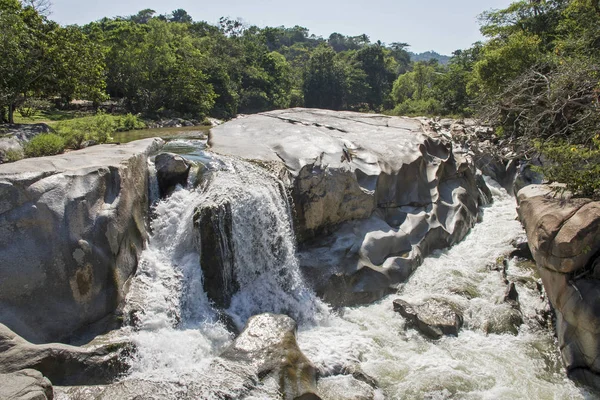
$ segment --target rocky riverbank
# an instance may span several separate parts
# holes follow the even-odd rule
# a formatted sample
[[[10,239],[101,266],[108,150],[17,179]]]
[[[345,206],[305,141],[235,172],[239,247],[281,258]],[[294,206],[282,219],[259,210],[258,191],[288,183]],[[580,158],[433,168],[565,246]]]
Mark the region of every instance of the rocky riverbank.
[[[516,156],[493,137],[493,132],[470,121],[432,120],[309,109],[290,109],[245,116],[211,129],[208,152],[190,157],[160,151],[163,141],[147,139],[122,145],[99,145],[57,156],[24,160],[0,166],[0,324],[0,379],[11,393],[35,393],[40,398],[50,398],[49,381],[32,370],[37,370],[59,386],[57,398],[229,398],[246,398],[333,399],[350,386],[370,400],[380,395],[378,381],[357,369],[357,362],[337,368],[311,362],[297,346],[295,321],[279,312],[313,324],[321,300],[336,308],[372,303],[400,289],[430,253],[459,243],[481,217],[481,207],[492,201],[492,193],[480,171],[500,182],[509,191],[532,180],[520,170]],[[519,193],[520,214],[550,300],[557,311],[559,340],[569,375],[595,381],[597,353],[594,272],[598,238],[594,226],[581,222],[594,206],[585,201],[549,203],[546,192],[539,194],[529,187]],[[504,282],[488,292],[502,291],[497,304],[487,305],[498,315],[479,318],[466,312],[482,307],[477,290],[460,272],[448,295],[452,299],[399,300],[393,305],[406,321],[437,342],[466,328],[492,333],[517,333],[526,316],[520,308],[515,283]],[[225,346],[208,352],[211,362],[202,369],[202,381],[186,378],[162,383],[138,377],[118,381],[133,363],[144,359],[146,341],[127,339],[159,328],[176,335],[177,330],[197,323],[197,315],[222,327]],[[150,192],[165,199],[153,215],[162,217],[154,229],[154,242],[148,242]],[[120,326],[124,319],[129,327],[80,347],[49,343],[79,338],[83,342]],[[583,225],[576,235],[579,245],[552,233],[578,221]],[[484,265],[478,275],[499,275]],[[560,238],[560,244],[543,244]]]

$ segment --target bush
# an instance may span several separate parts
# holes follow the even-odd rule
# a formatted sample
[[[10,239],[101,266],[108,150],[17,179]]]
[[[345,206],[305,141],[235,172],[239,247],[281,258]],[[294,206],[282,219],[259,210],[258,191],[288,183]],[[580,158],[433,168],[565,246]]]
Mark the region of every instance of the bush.
[[[144,129],[147,127],[145,123],[136,116],[130,113],[124,116],[116,117],[116,125],[117,123],[116,131],[128,131],[140,129]]]
[[[550,162],[549,165],[539,168],[539,171],[543,173],[548,180],[566,184],[566,188],[576,196],[581,196],[595,198],[600,198],[600,135],[596,135],[591,144],[587,146],[570,144],[565,142],[549,142],[542,144],[539,142],[535,144],[538,149]]]
[[[24,158],[24,154],[23,150],[19,149],[8,149],[4,152],[3,161],[5,163],[18,161]]]
[[[62,137],[55,134],[49,133],[47,134],[41,134],[35,137],[25,145],[24,152],[27,157],[37,157],[54,155],[62,153],[65,147],[65,143]]]
[[[55,125],[54,129],[57,134],[64,138],[65,144],[68,148],[76,149],[80,149],[85,141],[95,141],[98,143],[105,143],[112,139],[110,135],[115,132],[118,126],[116,122],[116,117],[110,116],[103,113],[99,113],[94,116],[75,119],[61,122]]]
[[[408,99],[401,103],[396,106],[393,111],[393,115],[404,116],[422,116],[426,115],[428,116],[439,115],[441,111],[441,106],[439,101],[433,98],[427,99],[419,99],[421,100]]]
[[[48,110],[52,108],[53,104],[48,100],[36,98],[28,98],[19,106],[18,110],[22,117],[26,118],[30,118],[34,116],[38,111]]]

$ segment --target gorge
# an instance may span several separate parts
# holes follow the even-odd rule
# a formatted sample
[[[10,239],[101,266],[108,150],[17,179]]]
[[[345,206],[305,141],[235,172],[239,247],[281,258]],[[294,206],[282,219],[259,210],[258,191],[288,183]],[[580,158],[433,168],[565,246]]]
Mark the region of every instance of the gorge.
[[[480,173],[484,168],[475,151],[457,140],[461,124],[433,126],[428,120],[312,109],[289,109],[241,117],[212,129],[206,140],[149,139],[118,145],[100,145],[58,156],[24,160],[0,166],[0,321],[8,331],[0,336],[0,381],[13,374],[40,382],[32,367],[52,379],[56,399],[158,398],[254,399],[513,398],[594,398],[594,391],[568,380],[549,323],[550,311],[545,293],[557,304],[544,276],[544,290],[533,262],[511,257],[514,245],[528,238],[536,262],[541,260],[530,220],[524,219],[526,233],[517,219],[516,201],[501,185]],[[76,368],[90,372],[74,379],[68,371],[53,379],[44,371],[61,369],[65,359],[80,362]],[[496,180],[512,182],[513,168],[500,163]],[[588,376],[598,371],[583,361],[575,365]],[[101,378],[95,371],[111,360],[114,367]],[[582,264],[593,264],[597,249],[590,247]],[[520,214],[526,205],[520,191]]]

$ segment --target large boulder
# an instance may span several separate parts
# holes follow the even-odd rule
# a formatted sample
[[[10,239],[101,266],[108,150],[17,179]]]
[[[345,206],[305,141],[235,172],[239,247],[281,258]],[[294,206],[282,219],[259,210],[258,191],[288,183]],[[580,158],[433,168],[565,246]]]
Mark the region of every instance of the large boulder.
[[[278,384],[278,390],[284,400],[305,399],[318,399],[316,385],[316,369],[299,348],[296,341],[296,323],[290,318],[284,315],[266,314],[260,314],[249,319],[244,330],[228,348],[219,357],[231,362],[244,364],[252,367],[254,373],[261,379],[274,379]]]
[[[192,164],[179,155],[171,153],[160,153],[155,158],[155,164],[158,183],[160,191],[162,196],[166,196],[178,185],[185,186],[187,181],[188,175]]]
[[[116,341],[101,345],[81,347],[55,343],[39,345],[30,343],[13,332],[4,325],[0,323],[0,374],[6,374],[15,373],[24,369],[33,369],[39,371],[56,385],[84,385],[110,383],[129,369],[125,359],[134,348],[129,341]]]
[[[569,199],[568,195],[557,193],[557,189],[542,185],[530,185],[518,191],[519,216],[526,230],[530,249],[535,260],[546,292],[555,312],[557,335],[562,356],[570,376],[600,388],[600,280],[600,258],[600,202],[594,202],[588,199]]]
[[[162,145],[161,139],[146,139],[121,145],[100,145],[51,157],[33,158],[0,165],[0,321],[28,340],[36,343],[65,340],[77,330],[97,321],[113,312],[124,297],[127,281],[136,269],[138,257],[147,238],[146,219],[148,208],[148,156]]]
[[[30,369],[23,370],[6,374],[0,373],[0,399],[9,400],[50,400],[54,399],[54,394],[51,382],[38,371]]]
[[[433,250],[449,246],[461,240],[477,220],[478,206],[484,203],[485,182],[477,177],[474,163],[466,152],[454,149],[449,139],[432,131],[418,119],[312,109],[293,109],[268,112],[237,119],[213,128],[209,136],[209,145],[214,152],[264,163],[283,163],[287,171],[285,179],[293,200],[296,235],[303,246],[300,256],[301,266],[316,290],[334,305],[356,304],[373,301],[388,293],[390,288],[406,279],[423,258]]]

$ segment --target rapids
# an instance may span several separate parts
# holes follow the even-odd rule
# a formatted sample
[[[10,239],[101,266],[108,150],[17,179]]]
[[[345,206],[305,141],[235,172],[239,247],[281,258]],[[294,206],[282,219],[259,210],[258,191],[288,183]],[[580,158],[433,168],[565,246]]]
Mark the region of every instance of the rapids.
[[[199,152],[203,166],[189,180],[191,184],[201,181],[197,187],[179,188],[167,199],[157,201],[153,207],[152,234],[140,260],[137,274],[133,280],[125,311],[137,328],[126,328],[126,332],[136,344],[138,350],[132,361],[132,370],[125,379],[144,379],[168,385],[203,381],[203,372],[233,337],[203,291],[200,259],[194,240],[193,216],[197,206],[206,201],[230,201],[233,217],[234,265],[240,289],[234,296],[227,313],[239,329],[251,315],[264,312],[286,313],[299,323],[298,343],[304,353],[317,367],[325,380],[335,380],[334,372],[348,368],[360,371],[378,381],[377,399],[409,399],[578,399],[592,396],[566,378],[552,331],[541,326],[536,317],[547,306],[535,287],[535,270],[514,260],[508,262],[508,278],[516,282],[524,321],[516,335],[491,333],[491,326],[502,324],[500,317],[507,306],[502,301],[506,287],[502,274],[489,268],[512,249],[511,241],[524,233],[516,219],[515,201],[493,182],[488,180],[495,202],[482,209],[482,219],[461,243],[428,257],[397,293],[368,306],[330,310],[304,283],[297,261],[290,206],[280,181],[264,170],[247,162]],[[437,341],[428,340],[412,329],[405,329],[404,319],[392,310],[392,300],[399,298],[415,303],[429,297],[443,298],[463,309],[465,323],[458,337],[445,337]],[[340,385],[340,395],[351,395]],[[219,382],[202,382],[209,386]]]

